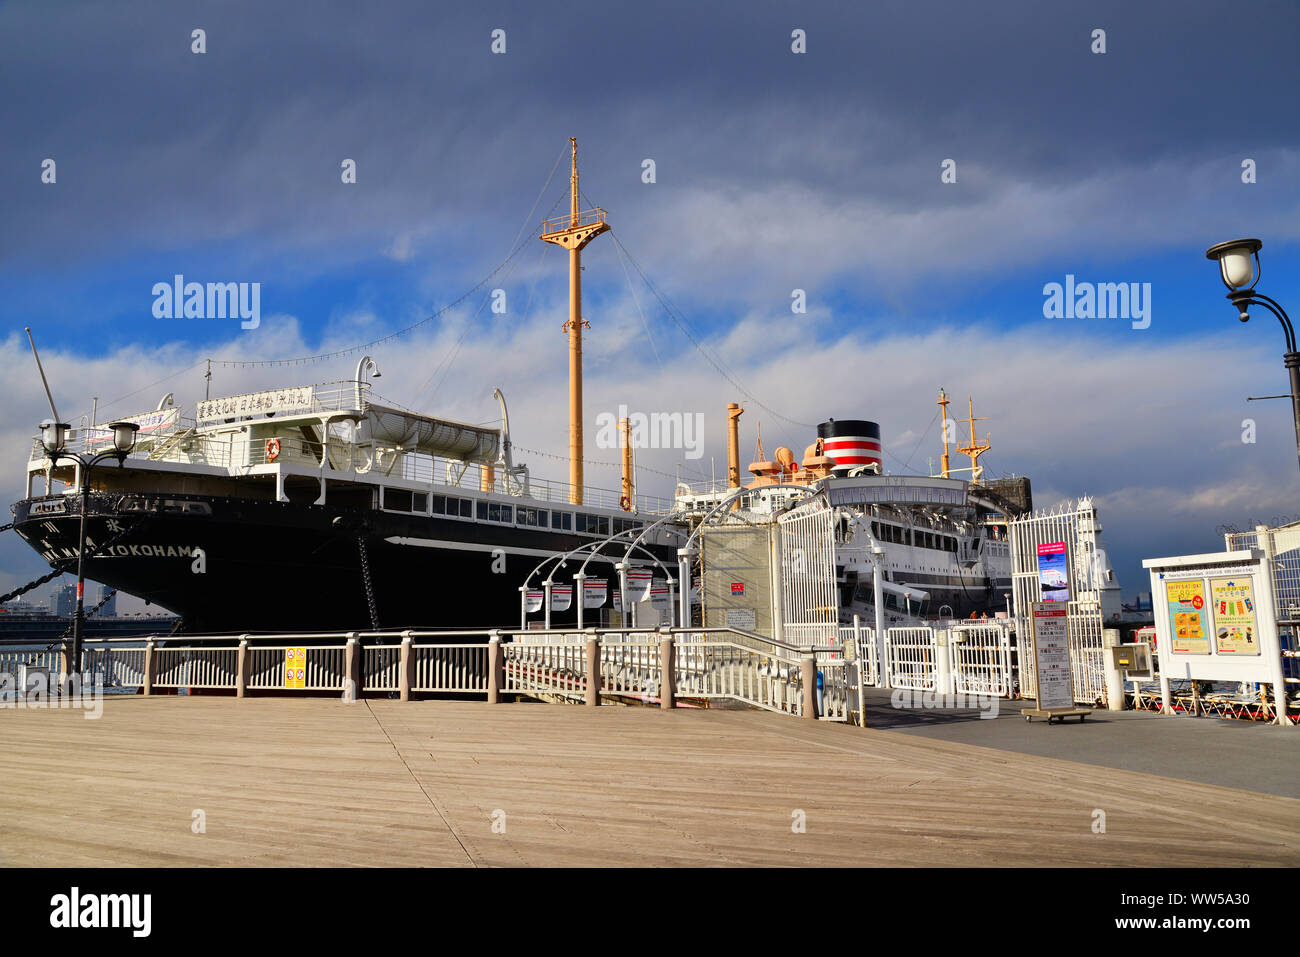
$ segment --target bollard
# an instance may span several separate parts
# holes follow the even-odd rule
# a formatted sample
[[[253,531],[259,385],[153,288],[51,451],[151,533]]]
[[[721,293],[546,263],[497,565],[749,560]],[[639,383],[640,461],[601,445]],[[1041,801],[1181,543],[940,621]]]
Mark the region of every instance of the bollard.
[[[73,677],[73,643],[69,640],[61,646],[58,675],[51,683],[49,691],[52,695],[57,690],[60,695],[71,695],[71,684]]]
[[[1103,647],[1107,706],[1109,711],[1123,711],[1125,704],[1125,686],[1123,672],[1115,665],[1112,649],[1121,645],[1121,634],[1119,629],[1103,629]]]
[[[586,704],[591,707],[599,706],[601,697],[600,644],[599,638],[592,636],[587,638],[586,645]]]
[[[672,635],[668,633],[662,633],[659,644],[660,662],[660,696],[662,709],[674,709],[676,704],[675,673],[675,647]]]
[[[487,665],[487,703],[498,705],[504,676],[504,652],[499,633],[494,630],[490,635],[488,646]]]
[[[363,652],[359,644],[356,633],[347,633],[346,638],[343,680],[344,678],[344,691],[343,700],[353,702],[359,700],[361,696],[362,666]]]
[[[236,673],[236,683],[235,688],[237,699],[246,697],[250,671],[250,657],[247,636],[242,636],[237,650]]]
[[[150,641],[145,645],[144,657],[143,694],[149,696],[153,694],[153,685],[156,674],[156,651],[154,642]]]
[[[801,661],[802,716],[813,721],[818,719],[816,694],[817,688],[817,672],[815,658],[811,655],[805,655]]]
[[[414,656],[412,650],[410,632],[404,632],[402,638],[400,649],[399,676],[399,699],[404,702],[410,700],[414,669]]]
[[[961,638],[950,630],[944,629],[937,629],[934,633],[934,644],[936,672],[936,693],[941,696],[952,693],[955,687],[952,663],[956,653],[956,647],[960,642]]]

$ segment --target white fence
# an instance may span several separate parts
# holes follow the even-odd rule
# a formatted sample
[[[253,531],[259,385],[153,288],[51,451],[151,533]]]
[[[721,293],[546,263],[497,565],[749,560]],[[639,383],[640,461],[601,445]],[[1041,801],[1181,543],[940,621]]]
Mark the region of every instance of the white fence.
[[[1106,693],[1101,594],[1104,562],[1099,545],[1100,520],[1090,499],[1084,498],[1075,504],[1067,503],[1054,510],[1036,513],[1008,522],[1011,550],[1014,610],[1016,622],[1017,654],[1021,695],[1032,696],[1036,690],[1031,624],[1032,603],[1041,600],[1037,546],[1061,542],[1066,544],[1071,599],[1068,603],[1069,642],[1074,678],[1075,700],[1082,703],[1105,702]]]
[[[518,693],[536,693],[566,698],[580,699],[586,696],[586,644],[584,635],[580,633],[553,642],[543,643],[510,642],[504,645],[504,691]],[[535,638],[556,636],[530,636]]]
[[[949,644],[953,689],[956,693],[1010,697],[1014,692],[1009,629],[998,626],[976,625],[958,625],[949,632]]]
[[[930,627],[894,627],[886,629],[886,682],[889,687],[926,691],[936,691],[938,686],[938,648],[934,629]]]
[[[202,688],[206,689],[233,688],[236,680],[238,647],[216,648],[184,648],[164,648],[156,650],[156,672],[153,683],[156,688]]]
[[[488,689],[488,646],[481,642],[477,643],[412,645],[411,653],[414,657],[414,677],[411,687],[412,691],[447,693],[486,693]]]

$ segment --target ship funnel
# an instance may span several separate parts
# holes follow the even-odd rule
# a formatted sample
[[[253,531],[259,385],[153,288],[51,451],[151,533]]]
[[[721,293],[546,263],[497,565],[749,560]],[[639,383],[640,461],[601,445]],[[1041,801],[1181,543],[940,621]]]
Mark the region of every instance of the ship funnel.
[[[728,459],[728,487],[734,489],[740,487],[739,447],[738,442],[738,419],[743,413],[743,409],[735,402],[727,404]]]
[[[876,422],[861,420],[839,420],[831,419],[817,426],[818,437],[824,440],[824,453],[836,462],[832,471],[836,475],[846,475],[850,469],[873,464],[879,470],[882,466],[882,447],[880,427]]]

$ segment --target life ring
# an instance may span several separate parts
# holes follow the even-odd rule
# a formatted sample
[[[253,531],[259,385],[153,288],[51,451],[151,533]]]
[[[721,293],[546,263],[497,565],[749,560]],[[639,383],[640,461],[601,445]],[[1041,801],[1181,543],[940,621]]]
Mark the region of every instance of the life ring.
[[[281,444],[279,438],[272,438],[267,440],[265,447],[265,453],[267,462],[273,462],[279,457],[281,449]]]

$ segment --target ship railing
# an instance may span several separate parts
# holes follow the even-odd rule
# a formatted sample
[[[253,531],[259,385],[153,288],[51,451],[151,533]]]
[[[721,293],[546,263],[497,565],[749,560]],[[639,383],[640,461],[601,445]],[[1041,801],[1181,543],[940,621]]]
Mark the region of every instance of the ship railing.
[[[596,207],[579,212],[576,216],[568,214],[544,220],[541,227],[543,235],[560,232],[570,229],[601,224],[607,222],[607,213],[603,208]]]

